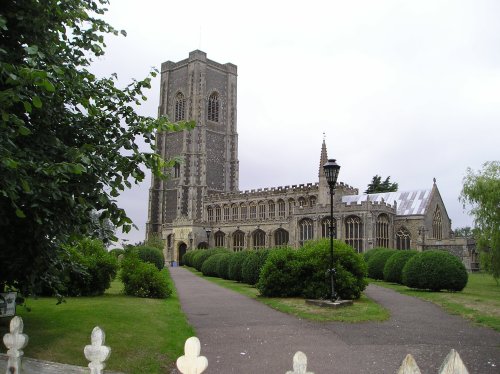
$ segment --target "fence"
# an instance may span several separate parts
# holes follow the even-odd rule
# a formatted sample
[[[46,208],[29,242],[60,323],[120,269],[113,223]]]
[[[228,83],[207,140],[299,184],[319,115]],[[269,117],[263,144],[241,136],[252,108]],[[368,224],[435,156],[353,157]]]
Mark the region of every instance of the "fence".
[[[50,374],[121,374],[116,372],[104,371],[105,363],[111,353],[111,348],[105,345],[105,333],[99,327],[95,327],[91,334],[91,344],[84,347],[84,355],[90,363],[87,368],[70,365],[66,365],[31,359],[23,359],[23,348],[28,344],[28,336],[23,333],[23,320],[17,316],[10,321],[10,333],[5,334],[3,340],[5,345],[8,349],[6,355],[0,354],[0,370],[7,374]],[[199,339],[193,336],[185,341],[184,355],[178,358],[176,363],[180,374],[201,374],[208,366],[208,361],[206,357],[200,355],[201,347]],[[439,369],[438,374],[469,374],[457,352],[452,349]],[[285,374],[315,374],[307,371],[307,356],[298,350],[293,357],[293,370]],[[396,374],[421,374],[420,370],[411,354],[407,354]]]

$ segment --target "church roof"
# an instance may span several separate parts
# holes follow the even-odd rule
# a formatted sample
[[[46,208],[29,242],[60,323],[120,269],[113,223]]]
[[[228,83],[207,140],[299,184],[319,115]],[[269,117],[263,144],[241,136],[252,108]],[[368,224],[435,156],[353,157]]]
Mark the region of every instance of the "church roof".
[[[394,204],[395,201],[397,205],[397,215],[420,215],[424,214],[428,205],[431,195],[432,189],[423,189],[419,190],[390,192],[372,194],[354,195],[347,195],[342,197],[342,202],[350,204],[351,203],[361,204],[361,202],[369,200],[373,202],[385,202],[389,204]]]

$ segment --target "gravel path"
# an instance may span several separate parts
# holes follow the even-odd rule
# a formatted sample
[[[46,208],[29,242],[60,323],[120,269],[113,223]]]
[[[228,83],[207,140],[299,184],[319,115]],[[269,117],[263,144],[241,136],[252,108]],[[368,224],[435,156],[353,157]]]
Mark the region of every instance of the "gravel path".
[[[308,356],[308,370],[317,374],[388,373],[395,374],[407,353],[413,354],[423,374],[437,373],[442,362],[452,347],[457,350],[471,374],[500,374],[500,334],[490,329],[476,326],[458,316],[450,316],[434,304],[400,294],[388,289],[371,285],[366,289],[366,295],[388,309],[391,314],[390,320],[385,322],[349,324],[336,322],[320,323],[302,320],[274,310],[258,302],[205,280],[180,267],[169,268],[179,294],[182,307],[190,322],[195,328],[202,345],[201,354],[208,358],[209,365],[205,373],[239,373],[243,374],[282,373],[292,369],[292,357],[298,349]]]

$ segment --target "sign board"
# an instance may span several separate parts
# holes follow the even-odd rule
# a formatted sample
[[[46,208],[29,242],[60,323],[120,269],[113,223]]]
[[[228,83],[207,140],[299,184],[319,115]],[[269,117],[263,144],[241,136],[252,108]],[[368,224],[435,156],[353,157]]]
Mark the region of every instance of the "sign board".
[[[16,300],[17,292],[8,292],[6,293],[0,293],[0,317],[4,317],[13,316],[15,315],[16,307]]]

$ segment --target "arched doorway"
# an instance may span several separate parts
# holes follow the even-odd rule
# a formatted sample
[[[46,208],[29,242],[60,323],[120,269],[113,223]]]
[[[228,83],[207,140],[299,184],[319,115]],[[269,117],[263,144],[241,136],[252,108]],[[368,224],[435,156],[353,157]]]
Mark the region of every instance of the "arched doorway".
[[[187,249],[187,245],[183,242],[179,244],[178,251],[178,261],[179,265],[183,265],[183,257],[185,254]]]

